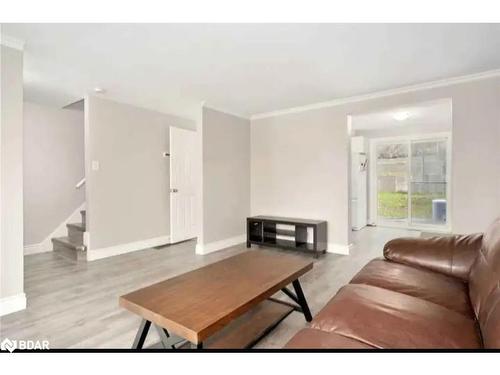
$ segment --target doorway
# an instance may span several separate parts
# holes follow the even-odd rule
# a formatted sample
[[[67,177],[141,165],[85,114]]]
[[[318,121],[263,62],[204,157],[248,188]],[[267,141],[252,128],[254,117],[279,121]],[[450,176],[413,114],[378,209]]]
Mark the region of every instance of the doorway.
[[[433,232],[449,232],[451,228],[451,168],[452,102],[449,97],[425,102],[414,103],[402,106],[355,114],[348,116],[348,132],[350,136],[350,211],[351,229],[360,231],[367,225],[373,225]]]

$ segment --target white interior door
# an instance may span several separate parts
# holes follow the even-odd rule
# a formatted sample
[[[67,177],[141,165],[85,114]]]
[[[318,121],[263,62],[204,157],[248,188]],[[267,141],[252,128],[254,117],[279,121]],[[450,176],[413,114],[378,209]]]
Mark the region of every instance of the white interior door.
[[[174,243],[190,239],[196,237],[196,207],[195,203],[196,189],[195,171],[196,133],[193,131],[172,127],[170,127],[170,202],[171,242]]]

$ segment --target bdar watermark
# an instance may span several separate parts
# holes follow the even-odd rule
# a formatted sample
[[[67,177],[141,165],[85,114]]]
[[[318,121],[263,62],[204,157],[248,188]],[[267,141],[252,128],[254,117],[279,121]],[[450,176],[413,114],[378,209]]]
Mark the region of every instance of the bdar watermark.
[[[3,351],[8,351],[12,353],[16,350],[49,350],[49,340],[12,340],[6,337],[0,344],[0,349]]]

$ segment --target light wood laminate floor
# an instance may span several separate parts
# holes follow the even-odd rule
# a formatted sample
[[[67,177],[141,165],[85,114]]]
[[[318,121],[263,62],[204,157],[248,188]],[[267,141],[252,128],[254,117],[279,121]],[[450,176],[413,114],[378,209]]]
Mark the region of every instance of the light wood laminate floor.
[[[145,250],[83,264],[73,263],[51,252],[25,256],[25,290],[28,305],[26,310],[11,314],[0,318],[0,338],[50,340],[50,348],[130,348],[140,322],[138,317],[118,306],[118,296],[137,289],[245,251],[260,251],[265,248],[254,248],[247,250],[244,243],[203,257],[194,253],[195,241],[189,241],[180,244]],[[382,255],[383,245],[390,239],[403,236],[419,236],[420,232],[383,228],[366,228],[354,234],[354,246],[349,256],[329,254],[314,260],[314,268],[300,280],[313,315],[322,308],[341,286],[348,282],[361,267],[371,259]],[[307,325],[302,315],[294,312],[266,337],[257,344],[257,348],[280,348],[299,330]],[[151,344],[158,340],[154,329],[150,334],[146,344]],[[314,258],[306,254],[297,256]],[[263,251],[283,251],[273,249]]]

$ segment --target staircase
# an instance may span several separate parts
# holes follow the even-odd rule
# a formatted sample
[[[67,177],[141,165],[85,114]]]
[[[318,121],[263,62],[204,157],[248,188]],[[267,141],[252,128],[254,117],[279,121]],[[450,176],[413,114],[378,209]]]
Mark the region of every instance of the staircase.
[[[67,237],[52,238],[53,251],[64,257],[74,261],[86,261],[86,248],[83,242],[83,238],[86,227],[85,225],[86,221],[86,210],[80,211],[81,217],[81,223],[74,223],[66,224],[68,235]]]

